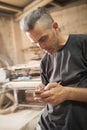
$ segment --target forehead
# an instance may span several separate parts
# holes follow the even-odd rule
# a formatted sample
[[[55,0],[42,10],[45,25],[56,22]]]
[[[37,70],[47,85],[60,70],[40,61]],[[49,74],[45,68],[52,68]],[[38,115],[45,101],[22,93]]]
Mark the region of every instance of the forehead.
[[[42,24],[36,23],[35,27],[33,27],[35,28],[26,33],[29,37],[35,41],[36,40],[37,40],[42,36],[46,34],[48,29]]]

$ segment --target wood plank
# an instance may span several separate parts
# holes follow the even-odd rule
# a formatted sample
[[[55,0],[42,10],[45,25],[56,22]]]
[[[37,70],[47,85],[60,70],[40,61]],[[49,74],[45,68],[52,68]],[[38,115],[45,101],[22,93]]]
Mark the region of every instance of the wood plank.
[[[30,4],[24,8],[24,9],[21,14],[17,15],[16,14],[15,21],[19,21],[20,19],[26,15],[31,11],[37,9],[38,7],[42,7],[53,1],[54,0],[45,0],[47,1],[41,0],[37,0],[35,1],[31,4]]]

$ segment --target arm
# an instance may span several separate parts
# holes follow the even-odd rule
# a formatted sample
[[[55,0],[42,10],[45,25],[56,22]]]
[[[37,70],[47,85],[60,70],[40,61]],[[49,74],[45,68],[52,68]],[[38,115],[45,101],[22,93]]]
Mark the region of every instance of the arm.
[[[67,100],[72,100],[76,101],[87,102],[87,88],[74,88],[66,87],[68,95],[67,96]]]
[[[87,88],[76,88],[68,87],[64,87],[61,85],[57,83],[50,83],[45,87],[45,91],[39,95],[40,99],[41,100],[46,103],[50,103],[54,105],[60,104],[61,103],[65,101],[66,100],[78,101],[83,102],[87,102]]]

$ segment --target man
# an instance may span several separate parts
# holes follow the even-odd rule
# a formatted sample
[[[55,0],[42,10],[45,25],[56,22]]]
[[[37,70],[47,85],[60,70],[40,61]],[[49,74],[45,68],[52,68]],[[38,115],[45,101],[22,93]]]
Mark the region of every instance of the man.
[[[43,8],[37,8],[39,9],[33,11],[22,19],[20,23],[21,27],[26,33],[26,34],[35,45],[37,45],[46,52],[45,56],[42,58],[41,63],[41,74],[42,84],[38,85],[37,87],[44,91],[40,94],[35,94],[35,99],[46,103],[46,106],[40,118],[39,125],[40,123],[41,130],[87,130],[87,35],[63,35],[59,30],[58,24],[54,21],[50,14]]]

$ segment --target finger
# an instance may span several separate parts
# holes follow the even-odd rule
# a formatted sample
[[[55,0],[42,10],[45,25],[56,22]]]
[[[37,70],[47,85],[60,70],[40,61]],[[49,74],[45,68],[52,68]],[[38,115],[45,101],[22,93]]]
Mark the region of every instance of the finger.
[[[50,83],[46,86],[45,86],[44,90],[50,90],[50,89],[55,87],[59,84],[55,83]]]
[[[43,98],[42,99],[43,102],[47,103],[51,103],[51,105],[53,101],[50,96],[49,97]]]
[[[52,91],[51,90],[47,90],[45,91],[40,94],[41,99],[42,98],[46,98],[52,95]]]
[[[43,91],[39,90],[35,90],[33,93],[33,96],[36,97],[40,97],[40,96]]]
[[[35,97],[34,100],[38,102],[43,102],[41,98],[39,97]]]
[[[46,98],[42,98],[42,101],[45,103],[49,103],[55,106],[55,105],[59,104],[56,102],[56,99],[55,101],[53,97],[48,97]]]
[[[43,84],[39,84],[39,85],[35,87],[36,92],[37,91],[40,91],[44,89],[45,85]]]

